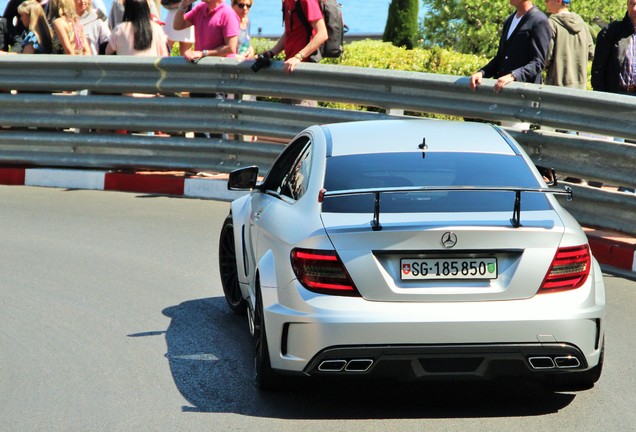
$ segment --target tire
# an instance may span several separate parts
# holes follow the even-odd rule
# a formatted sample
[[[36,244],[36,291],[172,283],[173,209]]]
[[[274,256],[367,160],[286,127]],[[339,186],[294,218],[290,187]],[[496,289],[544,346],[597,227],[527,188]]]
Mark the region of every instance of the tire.
[[[246,313],[246,302],[242,295],[238,279],[238,275],[232,216],[230,214],[225,220],[222,227],[219,243],[219,268],[224,295],[230,310],[236,314],[243,315]]]
[[[254,372],[255,386],[261,390],[274,390],[278,388],[280,384],[280,376],[272,369],[269,354],[265,325],[263,311],[263,304],[260,290],[260,286],[257,279],[256,290],[256,302],[254,314],[255,327],[254,332],[255,346],[254,363],[255,367]]]
[[[590,369],[583,372],[575,372],[567,374],[556,375],[551,377],[549,383],[553,390],[568,390],[572,391],[585,390],[592,388],[600,378],[602,373],[604,360],[604,342],[603,340],[599,361],[597,365]]]

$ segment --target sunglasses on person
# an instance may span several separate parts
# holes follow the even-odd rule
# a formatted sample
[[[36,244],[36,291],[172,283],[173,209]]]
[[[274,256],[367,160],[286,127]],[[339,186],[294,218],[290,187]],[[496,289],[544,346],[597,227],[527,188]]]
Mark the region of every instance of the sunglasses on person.
[[[241,3],[233,3],[241,9],[245,8],[246,6],[249,10],[252,6],[251,4]]]

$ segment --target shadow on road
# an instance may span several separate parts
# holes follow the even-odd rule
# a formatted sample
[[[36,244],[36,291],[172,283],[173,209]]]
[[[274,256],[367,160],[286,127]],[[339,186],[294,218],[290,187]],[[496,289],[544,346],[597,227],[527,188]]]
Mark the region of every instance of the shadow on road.
[[[167,356],[176,386],[190,405],[182,407],[183,411],[198,412],[233,413],[250,416],[289,419],[447,418],[531,416],[557,412],[571,403],[576,395],[550,392],[538,385],[527,382],[463,382],[429,383],[369,382],[339,380],[319,383],[308,379],[293,380],[285,389],[277,392],[260,392],[253,386],[253,344],[248,332],[246,318],[232,314],[226,306],[224,297],[188,301],[166,309],[162,312],[172,320],[166,333],[168,351]]]

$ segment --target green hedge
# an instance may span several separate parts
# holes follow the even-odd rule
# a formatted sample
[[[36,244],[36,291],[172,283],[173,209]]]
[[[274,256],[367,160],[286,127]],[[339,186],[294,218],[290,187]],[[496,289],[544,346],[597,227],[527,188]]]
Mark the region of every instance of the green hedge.
[[[410,50],[403,47],[395,47],[391,43],[367,39],[346,44],[343,56],[337,59],[324,59],[321,64],[336,64],[350,66],[434,73],[454,75],[470,75],[486,64],[489,60],[484,57],[468,54],[463,54],[440,48],[425,49],[417,48]],[[253,39],[253,44],[257,52],[262,52],[272,47],[275,42],[264,39]],[[277,59],[283,59],[280,55]]]

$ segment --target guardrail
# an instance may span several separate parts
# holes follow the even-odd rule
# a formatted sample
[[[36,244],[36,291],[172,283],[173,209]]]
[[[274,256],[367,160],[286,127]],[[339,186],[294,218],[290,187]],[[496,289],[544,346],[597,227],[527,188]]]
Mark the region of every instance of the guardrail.
[[[291,75],[285,75],[279,62],[255,74],[250,69],[251,62],[240,63],[232,59],[206,58],[195,65],[179,58],[33,56],[0,57],[1,125],[6,127],[0,134],[0,164],[119,169],[159,169],[227,172],[239,166],[257,164],[265,172],[282,147],[278,143],[242,141],[239,136],[250,135],[288,140],[310,124],[385,118],[404,113],[434,113],[499,122],[527,122],[541,127],[533,130],[508,129],[537,163],[554,167],[560,174],[636,188],[636,145],[607,139],[614,136],[636,141],[636,99],[627,96],[513,82],[500,93],[493,93],[494,81],[488,80],[475,92],[469,90],[467,77],[324,65],[303,64]],[[582,198],[565,204],[582,223],[636,234],[636,196],[628,194],[577,186],[574,193]],[[352,106],[375,107],[374,111],[316,108],[277,103],[270,98],[293,98],[345,103]],[[208,94],[222,93],[259,96],[260,101],[178,97],[186,92]],[[225,139],[184,138],[179,132],[216,132],[225,134]],[[143,133],[122,135],[113,132],[122,129],[133,131],[165,131],[172,137],[149,136]],[[582,132],[586,135],[555,133],[554,129]],[[131,91],[160,97],[130,97]],[[238,134],[240,139],[226,138]]]

